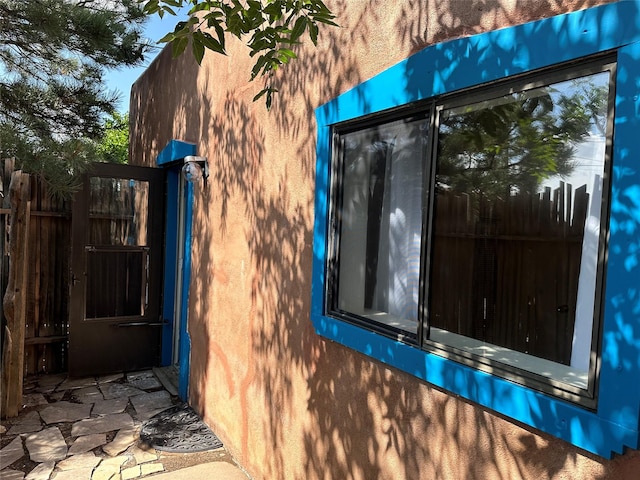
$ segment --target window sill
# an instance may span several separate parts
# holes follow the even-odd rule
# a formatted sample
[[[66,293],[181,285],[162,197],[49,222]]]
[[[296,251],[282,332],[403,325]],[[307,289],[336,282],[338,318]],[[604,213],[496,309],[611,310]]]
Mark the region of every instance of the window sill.
[[[406,332],[413,335],[416,335],[417,329],[417,322],[407,319],[403,319],[385,312],[371,311],[365,311],[361,316],[381,324],[389,326]]]
[[[448,346],[476,356],[482,359],[486,359],[523,370],[579,389],[586,390],[588,386],[588,372],[581,371],[575,368],[506,348],[494,345],[433,327],[430,330],[430,338],[437,346],[442,348]]]

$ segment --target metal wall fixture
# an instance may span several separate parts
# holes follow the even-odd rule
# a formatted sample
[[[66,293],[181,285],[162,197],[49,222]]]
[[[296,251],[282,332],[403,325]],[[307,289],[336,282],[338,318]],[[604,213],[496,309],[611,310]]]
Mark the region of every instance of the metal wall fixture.
[[[196,183],[204,179],[205,183],[209,175],[207,157],[201,156],[189,155],[184,158],[184,164],[182,168],[182,173],[186,181],[192,183]]]

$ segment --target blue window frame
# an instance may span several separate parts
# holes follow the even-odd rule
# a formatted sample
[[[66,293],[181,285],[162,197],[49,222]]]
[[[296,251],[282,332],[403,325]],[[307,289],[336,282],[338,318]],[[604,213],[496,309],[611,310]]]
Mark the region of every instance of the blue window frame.
[[[640,417],[640,318],[640,146],[636,140],[640,124],[640,3],[620,2],[440,44],[427,48],[315,110],[318,128],[312,305],[311,317],[317,333],[511,418],[554,435],[588,451],[607,457],[628,447],[638,448]],[[588,405],[571,402],[554,394],[517,383],[412,344],[346,320],[327,309],[327,259],[331,252],[330,206],[332,202],[330,186],[336,175],[332,170],[332,134],[335,126],[400,108],[411,108],[422,101],[510,79],[525,74],[595,57],[611,53],[616,59],[611,186],[608,248],[598,351],[600,356],[598,380],[594,385],[594,402]]]

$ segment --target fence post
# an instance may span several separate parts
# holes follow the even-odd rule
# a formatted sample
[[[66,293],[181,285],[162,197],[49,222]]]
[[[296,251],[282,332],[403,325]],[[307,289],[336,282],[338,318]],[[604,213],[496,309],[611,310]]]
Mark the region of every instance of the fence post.
[[[28,274],[28,245],[30,213],[30,175],[17,171],[12,174],[9,192],[11,207],[11,224],[9,244],[9,251],[10,259],[8,283],[3,302],[7,323],[8,334],[4,337],[11,341],[4,344],[9,349],[3,354],[2,377],[2,409],[4,417],[14,417],[18,415],[22,401],[22,397],[24,370],[24,345],[26,314],[26,301]]]

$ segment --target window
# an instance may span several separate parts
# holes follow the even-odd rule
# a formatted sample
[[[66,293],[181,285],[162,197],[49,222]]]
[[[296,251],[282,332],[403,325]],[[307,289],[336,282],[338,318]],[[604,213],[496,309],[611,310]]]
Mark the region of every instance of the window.
[[[336,196],[340,196],[340,203],[335,212],[338,228],[335,245],[337,259],[334,273],[336,291],[333,306],[336,312],[388,326],[416,337],[418,320],[419,279],[422,223],[422,206],[424,202],[423,174],[428,143],[428,118],[394,121],[364,128],[338,136],[339,140],[337,168],[342,172],[342,181]]]
[[[333,167],[336,179],[332,195],[334,232],[329,264],[329,313],[421,346],[481,368],[485,368],[574,400],[593,397],[596,361],[595,342],[600,310],[598,303],[606,227],[606,144],[611,137],[610,106],[613,63],[552,72],[495,88],[427,103],[422,111],[410,110],[399,119],[379,120],[336,126]]]
[[[640,8],[636,2],[613,3],[430,46],[317,108],[317,154],[311,318],[317,334],[444,390],[604,457],[640,444],[640,241],[640,142],[636,141],[640,130]]]

